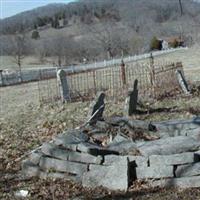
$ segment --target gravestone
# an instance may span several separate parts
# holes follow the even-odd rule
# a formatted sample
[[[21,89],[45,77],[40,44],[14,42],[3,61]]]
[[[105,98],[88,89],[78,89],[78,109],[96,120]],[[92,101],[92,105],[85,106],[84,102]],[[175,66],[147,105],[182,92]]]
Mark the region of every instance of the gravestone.
[[[88,118],[90,118],[90,122],[94,122],[93,123],[97,121],[97,120],[101,120],[102,119],[105,106],[104,100],[105,98],[105,93],[103,92],[99,92],[97,95],[95,100],[91,103],[90,108],[88,115]]]
[[[63,69],[59,69],[57,72],[57,77],[59,85],[61,97],[63,103],[70,100],[70,96],[68,83],[67,82],[66,73]]]
[[[136,113],[137,111],[138,94],[138,81],[137,78],[134,82],[134,87],[133,91],[129,91],[129,95],[126,100],[125,110],[126,114],[126,115],[130,116]]]
[[[190,91],[189,91],[187,82],[181,70],[176,70],[176,74],[178,81],[179,84],[183,92],[187,95],[191,94],[190,93]]]

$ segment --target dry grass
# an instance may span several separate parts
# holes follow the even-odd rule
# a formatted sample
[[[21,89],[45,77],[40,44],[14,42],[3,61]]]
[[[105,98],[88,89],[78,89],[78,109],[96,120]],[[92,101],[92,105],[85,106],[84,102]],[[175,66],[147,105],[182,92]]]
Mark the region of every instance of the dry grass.
[[[141,189],[137,190],[131,189],[126,194],[116,193],[112,193],[103,189],[92,191],[85,190],[79,185],[75,185],[69,182],[64,181],[42,180],[36,179],[26,180],[10,179],[4,177],[6,174],[12,176],[20,171],[20,165],[21,161],[17,159],[46,141],[50,140],[52,136],[57,134],[66,129],[70,129],[79,126],[84,122],[88,112],[89,102],[80,102],[67,104],[63,105],[59,103],[44,105],[39,105],[38,91],[38,87],[37,83],[29,83],[10,87],[0,88],[0,147],[0,177],[0,199],[7,199],[11,200],[15,199],[13,195],[15,191],[22,189],[27,189],[31,195],[28,199],[54,199],[69,199],[76,196],[79,199],[94,199],[94,196],[104,199],[177,199],[199,199],[200,195],[199,189],[191,190],[153,190]],[[165,99],[151,104],[152,111],[148,114],[138,115],[133,118],[153,121],[182,118],[190,118],[198,114],[199,106],[200,108],[199,96],[187,97],[184,98],[180,96],[175,98]],[[121,101],[107,101],[105,112],[105,116],[123,115],[124,107],[123,103],[125,97],[120,97]],[[192,81],[195,74],[193,70],[199,71],[197,64],[199,62],[195,62],[187,73]],[[189,63],[188,59],[184,59],[185,65]],[[170,59],[171,54],[163,59]],[[184,51],[184,55],[190,52]],[[186,70],[191,67],[185,67]],[[175,60],[176,55],[173,55]]]

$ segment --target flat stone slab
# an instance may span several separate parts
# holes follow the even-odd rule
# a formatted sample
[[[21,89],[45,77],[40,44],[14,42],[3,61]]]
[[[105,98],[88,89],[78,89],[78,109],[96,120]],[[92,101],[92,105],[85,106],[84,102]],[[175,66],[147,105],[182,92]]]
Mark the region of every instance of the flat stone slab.
[[[34,164],[37,165],[38,165],[42,156],[43,156],[45,155],[41,152],[43,151],[37,150],[39,151],[36,151],[32,153],[31,154],[29,157],[29,161]]]
[[[104,159],[100,156],[93,156],[89,154],[85,153],[81,153],[68,150],[62,149],[58,146],[54,144],[46,143],[44,143],[41,150],[44,154],[53,158],[56,158],[67,161],[67,160],[70,161],[82,163],[87,163],[100,164],[103,160]]]
[[[180,135],[184,134],[185,130],[196,129],[196,128],[200,128],[200,117],[196,117],[196,118],[185,120],[173,120],[154,123],[153,124],[157,127],[158,131],[172,132],[176,132],[178,133],[179,131],[179,135]]]
[[[149,160],[150,166],[154,166],[173,165],[179,165],[191,163],[195,162],[200,161],[200,159],[191,152],[187,152],[185,153],[169,155],[153,155],[149,157]]]
[[[83,173],[87,171],[88,167],[86,164],[78,163],[67,161],[60,160],[52,158],[46,157],[42,157],[39,164],[40,168],[44,170],[54,170],[58,172],[65,172],[73,174],[77,174],[81,176]]]
[[[176,136],[178,137],[173,137],[158,139],[160,140],[149,141],[145,143],[138,147],[139,150],[141,154],[145,156],[156,155],[166,155],[177,154],[185,152],[189,152],[198,150],[200,143],[196,140],[193,138],[185,136]]]
[[[104,155],[104,160],[103,165],[108,165],[106,166],[113,165],[115,163],[120,161],[121,159],[128,158],[129,162],[135,162],[136,167],[143,166],[147,167],[148,163],[148,159],[147,157],[139,156],[129,156],[131,155],[125,156],[110,155],[106,155],[105,157]]]
[[[175,172],[176,177],[188,177],[200,175],[200,162],[198,163],[190,164],[186,165],[182,165],[178,166]]]
[[[95,144],[89,143],[83,142],[85,143],[82,143],[78,144],[77,149],[77,150],[81,152],[90,154],[95,156],[102,155],[102,156],[105,155],[113,154],[118,155],[119,153],[117,151],[106,148],[103,148]]]
[[[149,186],[154,187],[168,188],[175,187],[186,189],[187,188],[199,188],[200,186],[200,176],[192,176],[194,177],[189,177],[175,178],[163,180],[148,181]]]
[[[68,173],[51,172],[46,172],[41,170],[39,166],[35,165],[29,161],[27,160],[22,163],[22,173],[27,176],[30,177],[39,177],[43,179],[50,178],[57,179],[72,180],[76,182],[80,182],[81,180],[79,176],[75,176],[67,174]]]
[[[82,142],[85,142],[89,140],[89,137],[85,134],[82,132],[78,130],[70,130],[72,131],[68,131],[62,134],[60,134],[54,137],[53,139],[56,145],[61,145],[65,147],[70,147],[70,145],[74,145],[78,144]]]
[[[114,190],[127,191],[128,187],[129,179],[128,159],[126,158],[125,158],[111,166],[93,166],[91,169],[91,171],[84,173],[82,181],[82,183],[84,187],[95,188],[101,186],[111,190]]]
[[[173,170],[173,166],[156,166],[154,167],[136,167],[136,175],[137,179],[154,179],[167,178],[174,177]]]

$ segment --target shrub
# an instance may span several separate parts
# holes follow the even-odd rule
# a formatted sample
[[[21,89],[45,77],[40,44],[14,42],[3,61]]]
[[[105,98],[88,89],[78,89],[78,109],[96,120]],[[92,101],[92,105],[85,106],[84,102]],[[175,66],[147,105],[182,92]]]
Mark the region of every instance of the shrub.
[[[161,42],[157,39],[158,38],[154,36],[151,41],[150,45],[150,49],[153,50],[160,50],[161,48]]]
[[[32,37],[31,35],[32,39],[39,39],[40,37],[39,32],[36,30],[35,29],[32,33]]]

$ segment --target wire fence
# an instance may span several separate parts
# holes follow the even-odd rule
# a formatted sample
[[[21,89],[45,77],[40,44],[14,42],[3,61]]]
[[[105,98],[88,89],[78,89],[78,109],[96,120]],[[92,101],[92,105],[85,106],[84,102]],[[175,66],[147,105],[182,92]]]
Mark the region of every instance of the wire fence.
[[[138,82],[139,96],[145,100],[152,98],[159,98],[170,95],[180,92],[180,87],[176,77],[176,73],[175,73],[177,69],[183,71],[182,63],[154,63],[154,59],[149,63],[131,63],[118,65],[118,64],[108,68],[99,69],[95,69],[82,72],[76,72],[67,74],[67,80],[69,91],[71,101],[81,100],[85,100],[93,98],[97,92],[102,91],[106,93],[108,97],[114,98],[123,97],[127,96],[129,90],[133,88],[134,82],[137,78]],[[61,99],[59,87],[56,79],[52,78],[43,70],[40,74],[40,81],[38,82],[39,100],[43,103],[57,100]]]

